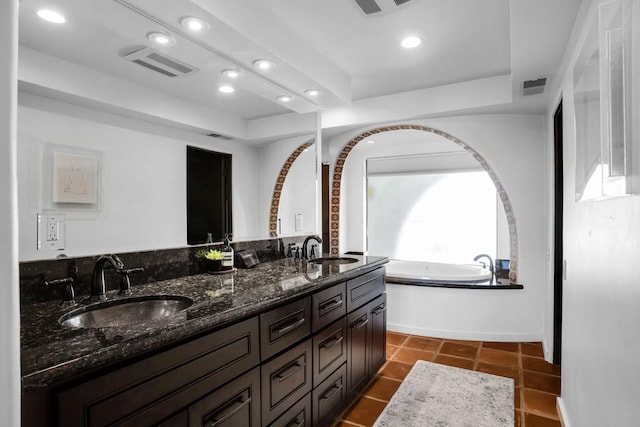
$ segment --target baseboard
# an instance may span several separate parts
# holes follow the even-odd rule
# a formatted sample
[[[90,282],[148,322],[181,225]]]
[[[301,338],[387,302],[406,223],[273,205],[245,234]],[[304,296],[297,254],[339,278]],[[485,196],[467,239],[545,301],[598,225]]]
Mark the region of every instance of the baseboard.
[[[569,421],[569,417],[568,419],[566,408],[564,404],[564,400],[560,397],[559,396],[556,400],[556,406],[558,413],[560,422],[562,427],[571,427],[571,423]]]
[[[550,362],[548,363],[553,363],[553,344],[549,345],[547,340],[544,337],[542,340],[543,352],[545,361]]]
[[[438,338],[466,340],[479,341],[514,342],[540,342],[543,337],[539,334],[516,334],[494,333],[481,332],[459,331],[432,329],[392,323],[387,323],[387,331],[423,336]]]

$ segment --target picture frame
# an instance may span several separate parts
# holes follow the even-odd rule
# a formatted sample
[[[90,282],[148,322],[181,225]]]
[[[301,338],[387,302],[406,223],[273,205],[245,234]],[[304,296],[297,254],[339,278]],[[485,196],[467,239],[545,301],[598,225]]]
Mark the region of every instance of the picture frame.
[[[99,180],[99,161],[95,156],[61,151],[53,151],[52,156],[52,202],[57,203],[66,203],[86,205],[96,205],[98,202]]]

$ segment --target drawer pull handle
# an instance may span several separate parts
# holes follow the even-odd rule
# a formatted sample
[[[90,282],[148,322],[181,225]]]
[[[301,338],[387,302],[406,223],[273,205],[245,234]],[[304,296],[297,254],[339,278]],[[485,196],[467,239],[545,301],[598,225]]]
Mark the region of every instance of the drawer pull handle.
[[[355,322],[351,325],[352,329],[358,329],[366,325],[369,321],[369,319],[367,318],[361,318],[356,322]]]
[[[276,379],[277,377],[279,382],[282,382],[296,373],[305,366],[305,362],[301,363],[297,361],[294,362],[294,363],[286,367],[277,374]]]
[[[276,334],[279,336],[286,334],[300,327],[301,326],[305,323],[305,319],[304,317],[302,318],[297,320],[281,328],[276,330]]]
[[[329,341],[325,343],[320,347],[323,349],[328,349],[343,341],[344,337],[342,335],[338,337],[336,336],[335,336]]]
[[[338,308],[342,306],[343,302],[343,299],[339,297],[335,297],[335,298],[320,305],[319,308],[320,311],[331,311]]]
[[[304,410],[298,414],[286,427],[303,427],[305,424],[305,415]]]
[[[214,427],[223,423],[251,403],[251,396],[243,396],[247,393],[245,392],[233,399],[227,404],[214,413],[206,416],[203,423],[206,427]]]
[[[343,385],[341,379],[339,383],[335,383],[332,388],[327,391],[322,397],[321,399],[327,401],[325,400],[329,400],[332,398],[342,389]]]
[[[372,310],[372,314],[377,315],[381,312],[384,311],[385,307],[384,304],[382,304]]]

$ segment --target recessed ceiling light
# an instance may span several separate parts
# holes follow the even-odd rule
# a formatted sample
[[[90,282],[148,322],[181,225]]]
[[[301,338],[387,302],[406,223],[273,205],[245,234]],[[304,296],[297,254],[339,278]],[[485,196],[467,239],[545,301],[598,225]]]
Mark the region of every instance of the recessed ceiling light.
[[[204,32],[209,29],[209,25],[207,22],[195,17],[183,17],[180,22],[184,27],[191,31],[196,32]]]
[[[61,24],[66,22],[66,18],[61,14],[55,11],[47,9],[40,9],[35,12],[42,19],[52,23]]]
[[[147,34],[147,38],[152,42],[158,45],[165,46],[172,46],[176,43],[175,39],[168,35],[164,33],[154,32]]]
[[[255,66],[261,70],[267,70],[273,67],[274,65],[273,63],[267,60],[261,59],[260,59],[253,62],[254,66]]]
[[[285,103],[290,102],[293,100],[293,96],[289,95],[282,95],[277,97],[278,100]]]
[[[401,42],[401,46],[405,48],[414,48],[420,45],[421,44],[421,40],[419,37],[415,36],[411,36],[404,38]]]
[[[222,75],[226,77],[234,79],[240,76],[240,70],[238,69],[226,69],[222,71]]]
[[[322,93],[320,90],[314,89],[309,89],[305,91],[305,95],[306,94],[309,96],[314,97],[318,96]]]
[[[218,87],[219,92],[220,92],[228,94],[229,93],[233,93],[235,90],[232,86],[228,85],[222,85]]]

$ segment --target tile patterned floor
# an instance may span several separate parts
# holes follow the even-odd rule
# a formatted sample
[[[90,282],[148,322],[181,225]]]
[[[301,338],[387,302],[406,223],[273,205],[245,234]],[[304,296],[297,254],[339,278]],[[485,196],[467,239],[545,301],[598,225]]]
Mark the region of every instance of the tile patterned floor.
[[[333,427],[369,427],[373,424],[414,364],[418,359],[513,378],[515,386],[514,402],[515,414],[515,427],[561,427],[556,409],[556,398],[560,393],[560,370],[559,366],[548,363],[543,359],[542,343],[511,343],[468,341],[439,339],[387,332],[387,361],[370,384],[341,416]]]

